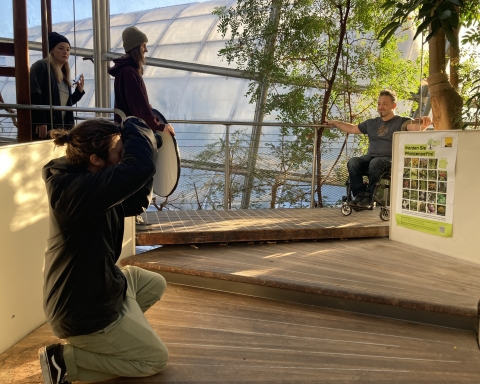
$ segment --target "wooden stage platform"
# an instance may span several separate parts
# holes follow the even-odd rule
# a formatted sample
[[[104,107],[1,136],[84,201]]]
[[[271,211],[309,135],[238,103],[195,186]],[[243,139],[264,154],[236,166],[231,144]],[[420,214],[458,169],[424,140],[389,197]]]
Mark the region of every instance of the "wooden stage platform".
[[[122,260],[122,264],[139,266],[162,274],[169,283],[165,296],[146,313],[147,317],[170,351],[169,364],[163,372],[151,378],[114,378],[104,383],[244,383],[257,384],[354,383],[480,383],[480,353],[475,332],[478,328],[478,302],[480,298],[480,265],[471,263],[389,240],[387,223],[380,220],[377,211],[354,212],[346,218],[337,210],[312,210],[238,211],[191,211],[179,213],[148,212],[144,217],[147,223],[137,227],[137,244],[164,244],[154,249]],[[36,354],[38,347],[57,341],[45,324],[0,356],[0,384],[41,383],[40,370]]]
[[[387,222],[382,221],[379,216],[380,210],[354,212],[349,216],[342,215],[340,209],[326,208],[324,209],[281,209],[231,210],[226,211],[218,210],[162,211],[148,211],[142,214],[144,223],[136,226],[136,242],[139,246],[162,244],[190,244],[203,243],[281,240],[304,240],[337,238],[382,237],[388,236],[389,227]]]
[[[477,321],[480,292],[480,265],[471,263],[383,238],[342,240],[334,239],[314,241],[232,243],[227,245],[213,244],[166,246],[121,260],[123,264],[134,265],[161,273],[171,282],[280,300],[314,305],[463,329],[473,330]]]

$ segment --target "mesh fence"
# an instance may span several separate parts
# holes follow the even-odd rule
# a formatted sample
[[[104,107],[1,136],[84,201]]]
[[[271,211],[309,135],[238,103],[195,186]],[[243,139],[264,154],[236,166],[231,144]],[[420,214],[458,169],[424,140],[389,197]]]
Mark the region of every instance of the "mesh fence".
[[[0,117],[0,145],[4,145],[13,143],[17,142],[17,129],[11,117]],[[0,110],[0,112],[6,112],[1,110]]]
[[[303,145],[305,138],[283,132],[280,127],[263,127],[261,131],[243,126],[231,126],[228,143],[230,154],[226,157],[226,127],[187,126],[175,125],[178,143],[182,159],[182,174],[176,191],[168,198],[156,197],[156,203],[159,209],[224,209],[226,203],[230,209],[285,208],[310,208],[312,181],[313,137],[309,140],[311,144]],[[359,148],[353,137],[347,139],[340,133],[334,139],[322,140],[320,170],[314,183],[314,194],[315,206],[336,206],[341,204],[341,199],[345,192],[345,183],[348,176],[346,165],[349,158],[359,154]],[[228,161],[228,178],[225,177],[226,161]],[[313,136],[306,132],[302,136]],[[227,192],[229,199],[224,199]]]
[[[181,157],[181,176],[176,190],[167,198],[154,195],[150,210],[197,210],[224,209],[227,202],[229,209],[294,208],[309,208],[311,203],[313,147],[314,142],[312,129],[297,129],[295,133],[290,129],[279,127],[269,127],[255,128],[244,126],[230,126],[228,138],[229,154],[226,158],[226,127],[222,125],[206,125],[174,124]],[[317,171],[314,186],[314,206],[319,207],[339,206],[345,191],[345,185],[348,175],[346,164],[351,156],[359,156],[360,150],[354,134],[347,138],[342,132],[325,130],[320,138],[320,159],[315,165],[321,172]],[[10,118],[0,118],[0,143],[9,144],[17,140],[17,131]],[[224,176],[228,160],[228,177]],[[83,112],[80,117],[93,117]],[[224,199],[228,190],[228,199]]]

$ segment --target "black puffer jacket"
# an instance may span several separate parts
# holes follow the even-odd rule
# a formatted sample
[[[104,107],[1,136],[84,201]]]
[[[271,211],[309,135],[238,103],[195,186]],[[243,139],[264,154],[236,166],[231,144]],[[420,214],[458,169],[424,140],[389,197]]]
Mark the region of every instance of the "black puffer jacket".
[[[48,60],[44,59],[36,62],[32,65],[30,72],[30,83],[31,103],[35,105],[50,105],[50,95],[48,87]],[[36,134],[36,125],[47,125],[47,129],[50,130],[50,111],[46,111],[32,110],[32,136],[33,140],[44,140]],[[52,111],[54,128],[60,127],[71,128],[74,124],[74,116],[72,110],[65,113],[63,125],[62,122],[62,111]],[[50,77],[52,93],[52,106],[61,106],[59,87],[54,71],[50,67]],[[76,88],[72,95],[71,87],[68,87],[69,93],[69,98],[67,102],[67,106],[71,106],[77,103],[84,95],[85,91],[81,92]],[[44,139],[51,139],[49,137]]]
[[[45,259],[44,284],[44,309],[48,322],[56,336],[61,338],[92,333],[102,329],[118,318],[126,290],[126,281],[123,274],[115,264],[121,254],[125,217],[142,213],[148,206],[152,188],[152,177],[155,172],[156,152],[156,141],[152,132],[141,119],[131,118],[126,121],[122,138],[124,145],[124,153],[122,163],[92,174],[87,169],[72,164],[64,157],[52,160],[42,169],[48,195],[50,214],[50,232]]]

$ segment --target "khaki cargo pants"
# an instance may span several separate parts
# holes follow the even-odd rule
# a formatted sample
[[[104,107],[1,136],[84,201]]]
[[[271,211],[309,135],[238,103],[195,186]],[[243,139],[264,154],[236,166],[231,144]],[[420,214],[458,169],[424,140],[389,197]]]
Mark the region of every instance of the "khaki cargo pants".
[[[128,284],[126,295],[119,318],[104,329],[93,334],[70,337],[64,347],[64,359],[66,364],[68,381],[98,381],[118,376],[133,377],[144,377],[153,375],[161,371],[166,366],[168,359],[168,350],[145,318],[144,312],[160,299],[166,288],[166,280],[160,275],[137,267],[127,266],[122,269]]]

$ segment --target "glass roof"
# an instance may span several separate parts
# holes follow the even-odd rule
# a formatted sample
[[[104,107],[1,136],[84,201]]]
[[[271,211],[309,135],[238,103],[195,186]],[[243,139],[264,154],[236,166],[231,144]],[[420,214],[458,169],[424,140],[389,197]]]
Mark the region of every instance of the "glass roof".
[[[215,7],[233,5],[232,0],[214,0],[205,2],[170,6],[143,11],[112,15],[110,33],[111,48],[113,52],[123,53],[121,34],[126,27],[134,25],[148,36],[148,51],[147,56],[156,58],[226,67],[226,62],[222,62],[218,56],[218,50],[225,45],[217,31],[218,18],[211,14]],[[168,119],[233,119],[252,120],[254,115],[254,106],[249,104],[247,99],[243,96],[247,90],[247,80],[228,78],[218,76],[193,74],[189,72],[146,66],[144,77],[151,105],[160,110]],[[65,35],[73,46],[75,41],[77,47],[93,49],[93,40],[92,19],[76,20],[75,27],[73,22],[62,22],[53,25],[53,30]],[[85,77],[85,86],[86,94],[77,105],[94,107],[94,67],[91,61],[75,58],[72,51],[71,62],[72,78],[78,74],[83,73]],[[7,102],[15,102],[11,87],[3,89],[8,81],[0,78],[0,90]],[[31,27],[29,31],[29,40],[41,42],[41,27]],[[39,51],[30,51],[30,66],[42,57]]]
[[[218,57],[218,52],[226,43],[217,30],[218,18],[211,14],[215,7],[233,5],[236,1],[228,0],[213,0],[203,2],[169,6],[141,11],[112,15],[110,32],[111,50],[118,53],[123,53],[121,34],[126,27],[135,25],[148,36],[148,57],[224,67],[229,65]],[[254,105],[249,104],[246,96],[248,80],[235,79],[218,76],[197,74],[191,72],[146,66],[144,78],[151,104],[163,112],[168,119],[228,119],[253,120]],[[75,21],[75,29],[73,21],[61,22],[53,25],[53,30],[65,35],[73,45],[82,48],[93,49],[92,18]],[[70,62],[72,69],[72,77],[83,72],[86,80],[85,86],[86,94],[78,105],[94,107],[94,67],[91,61],[75,58],[72,51]],[[11,86],[4,88],[12,79],[0,78],[0,89],[6,102],[15,102],[15,95]],[[41,41],[40,26],[29,28],[29,40]],[[404,43],[403,51],[412,59],[418,52],[412,48],[411,40]],[[30,65],[42,57],[40,52],[31,51]],[[5,65],[12,65],[13,58],[6,57]]]

